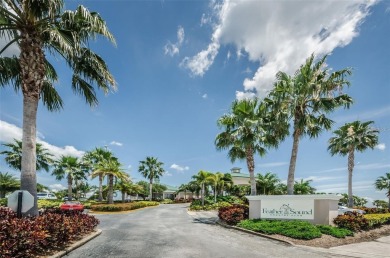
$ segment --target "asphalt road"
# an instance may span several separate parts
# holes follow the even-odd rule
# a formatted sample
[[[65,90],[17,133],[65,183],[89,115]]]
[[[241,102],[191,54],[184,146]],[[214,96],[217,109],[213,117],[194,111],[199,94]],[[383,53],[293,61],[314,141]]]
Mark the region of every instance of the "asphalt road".
[[[138,210],[127,214],[103,215],[95,215],[101,221],[99,228],[103,231],[101,235],[64,257],[72,258],[93,257],[150,257],[183,258],[190,257],[215,258],[219,257],[224,258],[230,257],[234,258],[269,257],[297,257],[301,258],[308,257],[335,257],[335,256],[291,246],[272,240],[262,238],[231,229],[227,229],[217,225],[201,223],[187,214],[187,206],[182,204],[166,205]]]

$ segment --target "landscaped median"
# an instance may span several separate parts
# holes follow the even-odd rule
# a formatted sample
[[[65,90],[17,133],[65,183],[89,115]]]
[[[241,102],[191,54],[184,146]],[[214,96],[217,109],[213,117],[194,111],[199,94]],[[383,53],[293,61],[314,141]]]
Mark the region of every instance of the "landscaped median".
[[[141,201],[137,202],[122,203],[108,204],[95,204],[91,205],[91,209],[92,211],[103,212],[113,212],[128,211],[142,208],[147,207],[155,206],[159,205],[159,202],[149,201]]]
[[[219,219],[223,225],[232,227],[236,229],[281,241],[291,244],[304,245],[327,248],[346,244],[373,240],[382,236],[386,236],[390,235],[390,213],[370,214],[363,215],[356,213],[352,213],[338,216],[334,221],[337,226],[321,225],[314,225],[306,221],[298,220],[277,220],[255,219],[248,219],[248,207],[244,205],[234,205],[229,207],[220,208],[218,214]]]

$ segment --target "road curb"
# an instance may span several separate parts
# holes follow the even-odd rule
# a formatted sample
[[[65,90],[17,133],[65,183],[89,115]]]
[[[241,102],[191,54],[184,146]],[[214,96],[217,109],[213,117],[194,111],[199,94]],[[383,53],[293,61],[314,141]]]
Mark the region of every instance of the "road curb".
[[[72,251],[83,245],[88,242],[94,238],[98,236],[102,233],[102,231],[101,229],[97,229],[96,231],[88,235],[82,239],[74,243],[70,246],[66,248],[65,249],[65,250],[59,252],[51,256],[48,257],[50,258],[58,258],[62,257],[66,255]]]

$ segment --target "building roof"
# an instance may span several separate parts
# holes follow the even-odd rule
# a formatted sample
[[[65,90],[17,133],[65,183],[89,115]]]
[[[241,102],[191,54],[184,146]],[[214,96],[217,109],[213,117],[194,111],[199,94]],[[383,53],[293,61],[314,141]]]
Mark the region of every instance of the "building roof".
[[[236,177],[245,178],[250,178],[250,175],[249,174],[237,173],[231,173],[232,178]]]

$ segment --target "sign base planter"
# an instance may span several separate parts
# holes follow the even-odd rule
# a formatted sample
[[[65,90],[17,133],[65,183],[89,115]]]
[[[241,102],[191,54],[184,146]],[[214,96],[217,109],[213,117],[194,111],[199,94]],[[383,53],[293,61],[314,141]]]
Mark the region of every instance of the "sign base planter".
[[[336,195],[261,195],[257,196],[245,196],[249,201],[249,219],[267,219],[290,220],[302,220],[307,221],[313,224],[333,225],[333,219],[338,216],[338,203],[341,197]]]

